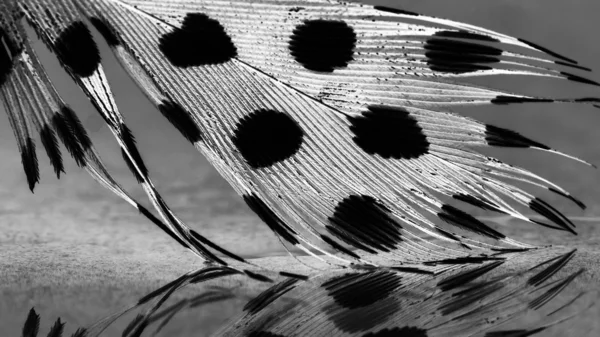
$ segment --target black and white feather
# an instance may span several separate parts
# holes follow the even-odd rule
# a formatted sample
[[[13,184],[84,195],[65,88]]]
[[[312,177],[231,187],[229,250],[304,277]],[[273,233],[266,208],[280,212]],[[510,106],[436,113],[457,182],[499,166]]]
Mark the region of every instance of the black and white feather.
[[[551,103],[598,104],[600,99],[589,97],[562,98],[528,96],[457,82],[465,77],[503,75],[541,76],[596,86],[600,85],[580,74],[591,71],[573,60],[531,42],[470,25],[391,8],[320,0],[301,1],[275,0],[241,1],[207,0],[22,0],[2,3],[0,87],[21,154],[30,189],[39,181],[37,157],[31,134],[36,129],[57,175],[64,171],[56,133],[78,164],[179,242],[226,275],[238,273],[264,282],[280,276],[292,276],[265,295],[296,291],[299,299],[308,294],[320,300],[296,306],[275,333],[253,328],[264,316],[255,316],[266,304],[254,304],[229,335],[268,336],[290,335],[293,324],[308,312],[327,311],[304,323],[324,335],[337,330],[355,335],[380,336],[405,333],[417,336],[474,333],[492,326],[478,323],[485,310],[508,310],[507,319],[533,302],[502,302],[500,298],[514,299],[538,288],[534,268],[478,284],[453,287],[450,281],[435,284],[441,272],[458,272],[474,259],[494,259],[495,254],[525,251],[536,247],[515,240],[448,202],[450,198],[487,210],[506,214],[533,224],[575,233],[573,223],[553,206],[513,183],[524,183],[554,192],[584,208],[584,204],[558,185],[535,174],[477,152],[476,147],[527,148],[550,152],[589,164],[515,132],[449,112],[453,106],[496,104]],[[329,265],[333,272],[322,275],[293,275],[277,269],[276,274],[225,250],[187,226],[173,213],[156,189],[133,136],[115,102],[88,24],[98,29],[122,65],[162,114],[206,157],[252,209],[288,247],[295,247]],[[162,218],[162,222],[128,196],[104,168],[76,116],[55,91],[24,34],[21,16],[25,17],[98,110],[119,143],[124,159]],[[375,292],[383,284],[382,294],[394,293],[387,304],[371,312],[373,325],[388,322],[378,330],[348,328],[353,315],[362,315],[361,311],[339,314],[338,309],[355,300],[343,298],[348,289],[362,291],[372,284]],[[397,312],[408,299],[417,301],[414,327],[393,326],[408,318],[382,319]],[[463,299],[466,308],[453,310],[457,295],[471,291],[499,297],[488,304],[478,302],[483,298]],[[470,282],[501,264],[497,261],[469,270],[464,282]],[[479,310],[468,327],[447,323],[468,314],[466,310]],[[541,222],[517,210],[525,207],[547,219]],[[435,261],[446,261],[443,268],[430,270]],[[409,264],[411,271],[388,270]],[[370,271],[338,272],[338,268]],[[262,300],[276,303],[279,296]]]

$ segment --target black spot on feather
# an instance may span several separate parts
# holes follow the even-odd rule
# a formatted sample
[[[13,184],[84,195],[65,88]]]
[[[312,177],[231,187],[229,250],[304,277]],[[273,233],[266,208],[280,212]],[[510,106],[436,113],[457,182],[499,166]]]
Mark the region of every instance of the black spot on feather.
[[[376,250],[388,252],[394,249],[402,240],[402,236],[400,231],[402,228],[399,223],[392,218],[388,209],[372,197],[363,195],[351,195],[338,203],[332,216],[328,218],[330,225],[325,226],[329,231],[345,242],[356,247],[371,253],[376,253]]]
[[[9,38],[9,37],[5,30],[0,26],[0,87],[4,84],[13,68],[13,59],[21,53],[22,49],[16,42]]]
[[[294,236],[297,234],[295,230],[290,227],[273,212],[259,197],[252,193],[253,194],[243,196],[244,200],[248,205],[261,219],[264,222],[268,225],[270,229],[276,233],[285,240],[290,243],[295,245],[299,243],[298,239]]]
[[[472,216],[465,212],[450,205],[445,204],[441,207],[441,211],[437,214],[439,218],[448,223],[455,226],[489,237],[496,239],[501,239],[506,237],[503,234],[498,232]]]
[[[87,26],[82,21],[76,21],[63,30],[54,43],[55,51],[62,65],[67,68],[76,75],[82,77],[87,77],[92,75],[96,70],[100,64],[101,60],[98,48]]]
[[[110,47],[114,47],[120,45],[120,41],[116,29],[104,18],[93,17],[89,19],[92,24],[100,33],[104,38]]]
[[[362,335],[362,337],[427,337],[427,330],[422,329],[417,327],[406,326],[401,328],[397,327],[391,328],[387,328],[380,330],[376,332],[372,332]]]
[[[32,193],[36,183],[38,183],[40,178],[39,173],[39,169],[37,157],[35,147],[35,143],[31,138],[27,137],[24,146],[22,146],[20,150],[21,154],[21,159],[22,163],[29,187]]]
[[[337,304],[345,308],[354,309],[368,306],[385,299],[401,286],[401,277],[395,273],[387,271],[376,271],[364,273],[351,273],[332,278],[321,285],[328,291],[328,295],[332,297]]]
[[[486,135],[485,139],[489,146],[513,147],[522,148],[535,147],[547,150],[551,148],[543,144],[536,142],[525,137],[514,131],[490,125],[486,125]]]
[[[264,291],[260,294],[248,302],[242,309],[250,314],[254,314],[258,312],[283,295],[293,289],[294,284],[299,280],[293,279],[288,279],[275,285]]]
[[[350,129],[354,134],[353,141],[362,149],[367,153],[372,155],[376,154],[384,158],[405,159],[412,159],[428,153],[429,143],[421,128],[413,117],[410,116],[408,111],[400,108],[393,108],[381,106],[369,106],[367,111],[363,112],[361,116],[357,117],[347,117],[351,124]]]
[[[237,50],[230,37],[226,32],[224,28],[217,20],[213,19],[202,13],[188,13],[185,17],[181,27],[177,28],[173,31],[162,36],[159,41],[159,48],[172,65],[183,68],[187,67],[220,64],[227,62],[237,56]]]
[[[499,63],[501,59],[497,58],[502,54],[502,50],[497,48],[474,42],[470,42],[441,38],[439,36],[457,35],[457,32],[447,31],[449,32],[438,32],[431,38],[427,40],[424,46],[426,61],[431,70],[440,72],[453,73],[466,73],[481,70],[487,70],[492,68],[487,64]],[[468,36],[463,33],[463,37]],[[478,40],[482,40],[481,35]]]
[[[37,314],[33,307],[32,307],[29,312],[28,316],[24,324],[22,331],[22,337],[36,337],[38,333],[39,329],[40,316]]]
[[[419,14],[414,12],[399,9],[383,6],[374,6],[374,9],[377,10],[391,13],[396,14],[408,15],[415,16],[419,16]]]
[[[124,157],[126,162],[138,181],[140,183],[144,182],[146,177],[148,177],[148,171],[145,165],[137,148],[136,144],[135,139],[132,132],[125,124],[121,124],[120,128],[121,130],[121,135],[126,148],[133,159],[133,163],[127,154],[126,154],[124,149],[121,149],[123,157]],[[134,162],[138,165],[137,166],[141,172],[135,169]]]
[[[504,263],[504,261],[500,260],[475,268],[459,273],[444,279],[438,282],[437,286],[443,291],[447,291],[464,285],[480,277],[494,269]]]
[[[294,59],[305,68],[310,70],[322,72],[332,72],[337,68],[343,68],[347,67],[349,62],[353,60],[354,50],[357,38],[353,28],[343,21],[323,20],[305,20],[302,24],[297,26],[294,30],[289,42],[289,50]]]
[[[173,125],[179,130],[182,135],[192,143],[202,140],[202,135],[200,130],[190,114],[181,107],[178,103],[168,100],[163,100],[161,104],[158,107],[159,110],[169,121]]]
[[[285,160],[294,155],[300,148],[302,144],[304,133],[296,121],[286,114],[272,110],[261,109],[255,111],[249,115],[244,117],[237,123],[235,132],[232,138],[233,143],[249,165],[254,168],[264,168]]]
[[[40,132],[40,138],[56,174],[58,179],[60,176],[60,172],[64,173],[64,168],[61,154],[60,150],[56,136],[54,132],[49,125],[44,125]]]

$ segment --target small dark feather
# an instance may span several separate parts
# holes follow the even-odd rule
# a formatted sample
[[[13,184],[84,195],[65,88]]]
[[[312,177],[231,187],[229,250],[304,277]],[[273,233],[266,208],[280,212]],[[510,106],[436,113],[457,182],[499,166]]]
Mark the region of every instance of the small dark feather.
[[[174,280],[155,290],[141,298],[137,303],[138,306],[143,304],[160,295],[168,291],[169,290],[177,287],[185,281],[188,277],[188,275],[183,275],[178,278]]]
[[[529,279],[528,282],[529,285],[538,286],[540,285],[559,271],[563,267],[575,256],[576,250],[574,250],[557,258],[555,262],[540,272]],[[552,261],[553,260],[547,261],[545,263]],[[539,265],[533,268],[539,267]]]
[[[155,224],[166,233],[185,248],[189,248],[189,246],[184,242],[176,235],[160,220],[146,208],[139,204],[137,204],[136,207],[140,213]]]
[[[243,308],[243,310],[248,312],[248,314],[255,314],[286,293],[293,289],[298,280],[294,279],[288,279],[275,285],[264,291],[260,294],[248,302]]]
[[[83,328],[78,328],[76,331],[71,337],[86,337],[88,333],[87,334],[87,329]]]
[[[48,337],[61,337],[63,333],[65,323],[62,323],[60,319],[59,317],[49,332],[47,336]]]
[[[273,283],[274,281],[266,276],[247,270],[243,270],[245,274],[251,278],[261,282],[266,282]]]
[[[568,80],[580,83],[592,85],[596,86],[600,86],[600,83],[597,82],[583,77],[565,72],[560,72],[561,75],[566,76]]]
[[[497,95],[493,100],[492,98],[491,103],[501,105],[516,103],[528,103],[539,102],[550,103],[555,101],[553,99],[535,98],[521,97],[501,95]]]
[[[130,169],[134,174],[140,183],[145,181],[148,176],[148,171],[145,165],[137,148],[136,144],[135,139],[131,130],[125,124],[121,124],[120,128],[121,130],[121,135],[126,148],[131,156],[133,160],[133,162],[127,159],[129,158],[126,154],[122,148],[122,153],[127,162]],[[138,172],[133,165],[134,161],[137,165],[137,166],[141,172]]]
[[[459,200],[472,205],[478,207],[482,209],[494,211],[498,212],[502,212],[501,210],[497,208],[490,205],[490,202],[486,202],[480,198],[465,194],[454,194],[452,197],[457,200]]]
[[[32,307],[29,312],[28,316],[25,322],[24,326],[22,330],[22,337],[36,337],[38,333],[39,329],[39,325],[40,317],[35,311],[33,307]]]
[[[551,148],[543,144],[536,142],[525,137],[516,132],[511,130],[498,127],[492,125],[486,124],[486,135],[485,139],[489,146],[493,146],[526,148],[531,147],[535,147],[547,150]]]
[[[471,215],[450,205],[446,204],[442,206],[441,211],[437,214],[439,218],[448,223],[467,230],[489,237],[496,239],[500,239],[505,238],[505,235],[493,229]]]
[[[253,193],[252,194],[243,196],[244,200],[251,209],[253,211],[269,226],[269,228],[281,237],[288,242],[295,245],[300,243],[296,237],[297,233],[294,229],[290,227],[281,219],[267,206],[265,202]]]
[[[477,268],[470,269],[466,271],[457,274],[444,279],[440,281],[437,285],[442,291],[447,291],[464,285],[480,277],[501,265],[505,262],[503,261],[496,261]]]
[[[60,176],[60,172],[65,173],[61,154],[60,150],[56,136],[54,132],[49,125],[44,125],[40,132],[41,141],[44,147],[56,174],[58,179]]]
[[[163,100],[161,104],[158,107],[159,110],[172,125],[176,127],[185,138],[192,143],[202,140],[202,134],[196,123],[188,112],[183,109],[178,103],[168,100]]]
[[[519,38],[518,40],[523,43],[527,45],[543,52],[554,57],[561,59],[566,62],[574,64],[578,64],[578,62],[574,60],[561,55],[548,49],[537,44],[535,44],[529,41],[522,39]]]
[[[62,65],[64,66],[74,74],[80,77],[87,77],[92,75],[99,67],[101,60],[98,48],[87,26],[82,21],[76,21],[62,31],[54,44],[55,51]]]
[[[335,249],[352,257],[356,259],[360,259],[360,256],[356,254],[352,251],[343,246],[329,237],[325,235],[321,235],[321,239],[326,243],[333,247]]]
[[[577,234],[574,230],[575,226],[569,219],[560,212],[550,205],[541,199],[537,198],[533,198],[529,203],[529,208],[539,214],[558,225],[563,229],[568,231],[573,234]]]
[[[38,183],[40,178],[38,162],[35,147],[35,143],[31,138],[27,137],[25,145],[21,149],[21,159],[22,163],[26,176],[30,190],[33,192],[36,183]]]
[[[290,38],[288,47],[293,58],[305,68],[311,70],[321,72],[332,72],[336,69],[347,67],[349,62],[353,60],[355,46],[357,39],[356,34],[353,28],[343,21],[324,20],[321,19],[317,20],[306,20],[295,28]]]

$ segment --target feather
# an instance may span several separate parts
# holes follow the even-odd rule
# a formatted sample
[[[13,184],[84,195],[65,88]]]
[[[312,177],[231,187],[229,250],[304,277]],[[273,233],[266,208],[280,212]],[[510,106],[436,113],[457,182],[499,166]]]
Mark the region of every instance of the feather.
[[[567,57],[528,41],[466,24],[386,7],[321,0],[270,0],[246,1],[202,0],[18,0],[16,4],[2,3],[0,63],[0,93],[16,138],[31,191],[40,178],[32,131],[35,127],[57,175],[64,171],[55,133],[78,163],[100,183],[126,201],[183,246],[195,253],[208,266],[184,275],[80,333],[95,336],[122,315],[141,306],[149,307],[132,321],[123,335],[136,336],[165,316],[157,331],[177,312],[202,301],[185,301],[164,312],[157,311],[174,292],[188,285],[237,275],[264,284],[285,278],[247,303],[239,319],[222,334],[255,336],[308,335],[464,335],[486,331],[488,336],[533,334],[573,317],[543,317],[536,326],[515,330],[487,331],[527,311],[537,311],[563,291],[582,271],[554,277],[575,255],[572,251],[544,261],[545,250],[515,240],[448,202],[449,197],[482,209],[503,213],[530,223],[576,234],[573,223],[553,206],[507,180],[544,188],[585,208],[584,204],[563,188],[531,172],[479,153],[478,147],[528,148],[555,154],[595,167],[590,163],[508,129],[483,123],[451,112],[454,106],[547,103],[599,105],[599,97],[535,97],[462,83],[469,77],[507,75],[551,78],[593,86],[600,84],[580,74],[592,71]],[[323,273],[300,273],[260,266],[220,247],[182,222],[157,191],[132,133],[115,102],[87,21],[99,31],[125,70],[172,125],[200,151],[287,248],[298,248],[326,266]],[[130,197],[107,172],[74,112],[61,99],[40,64],[20,22],[21,12],[97,109],[118,142],[122,156],[163,221]],[[528,254],[537,254],[540,265],[521,269]],[[546,219],[542,222],[516,209],[525,207]],[[565,306],[577,302],[579,292]]]

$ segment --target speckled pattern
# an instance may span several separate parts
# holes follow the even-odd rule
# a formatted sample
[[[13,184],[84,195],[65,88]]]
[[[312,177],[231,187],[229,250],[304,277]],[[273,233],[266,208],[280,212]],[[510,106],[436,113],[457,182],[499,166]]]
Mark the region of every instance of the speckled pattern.
[[[0,120],[0,279],[0,336],[17,336],[29,310],[33,305],[41,316],[41,333],[46,333],[57,316],[67,323],[64,335],[70,335],[78,325],[86,325],[132,302],[153,289],[200,265],[192,256],[115,196],[100,187],[69,158],[65,160],[66,175],[57,181],[44,154],[40,154],[41,180],[33,195],[29,192],[13,135],[2,110]],[[159,190],[184,221],[222,246],[245,257],[283,255],[285,251],[271,232],[193,148],[158,112],[115,64],[113,57],[102,42],[102,54],[117,101],[136,135],[140,149]],[[583,0],[575,4],[559,0],[502,1],[462,0],[443,2],[435,0],[386,1],[406,9],[463,21],[527,39],[564,53],[597,70],[592,78],[600,80],[600,45],[597,40],[599,1]],[[598,111],[589,107],[562,105],[549,106],[538,104],[469,109],[461,112],[484,121],[515,130],[567,152],[600,164],[600,135],[594,127],[600,124]],[[571,216],[600,216],[600,172],[549,155],[517,150],[499,150],[492,152],[511,163],[517,163],[561,184],[589,205],[584,213],[560,198],[546,197]],[[578,287],[600,284],[600,238],[597,220],[577,221],[579,236],[545,230],[503,218],[496,218],[493,225],[502,227],[503,233],[527,242],[575,246],[582,247],[570,268],[587,267],[591,271],[576,282]],[[115,141],[79,90],[70,82],[53,57],[46,57],[50,75],[58,79],[59,89],[83,120],[108,167],[117,178],[139,201],[149,206],[142,191],[122,160]],[[160,334],[166,336],[207,336],[240,310],[246,300],[237,299],[213,304],[179,316]],[[567,86],[548,81],[516,83],[517,87],[509,88],[505,80],[477,79],[478,83],[534,94],[548,93],[560,96],[599,96],[598,88]],[[600,331],[597,306],[589,313],[591,334]],[[277,268],[292,263],[287,257],[260,260]],[[106,336],[119,335],[127,322],[127,317],[110,328]],[[261,289],[247,283],[247,295],[257,294]],[[585,336],[589,331],[567,330],[570,335]],[[49,55],[40,45],[42,57]],[[175,296],[180,297],[189,292],[185,291]]]

